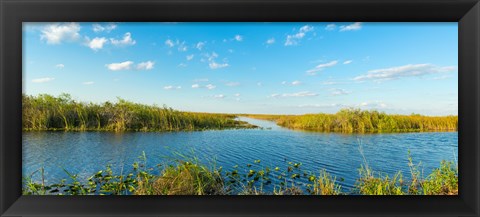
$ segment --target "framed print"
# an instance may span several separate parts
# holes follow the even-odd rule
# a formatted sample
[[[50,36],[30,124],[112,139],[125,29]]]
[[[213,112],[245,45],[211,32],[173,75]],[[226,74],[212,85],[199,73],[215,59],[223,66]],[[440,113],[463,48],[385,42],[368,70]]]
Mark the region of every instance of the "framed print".
[[[456,216],[479,216],[479,177],[479,38],[480,6],[478,1],[372,1],[245,1],[10,1],[2,2],[1,101],[1,216],[145,216],[195,215],[276,216],[334,215],[345,216],[420,216],[433,215]]]

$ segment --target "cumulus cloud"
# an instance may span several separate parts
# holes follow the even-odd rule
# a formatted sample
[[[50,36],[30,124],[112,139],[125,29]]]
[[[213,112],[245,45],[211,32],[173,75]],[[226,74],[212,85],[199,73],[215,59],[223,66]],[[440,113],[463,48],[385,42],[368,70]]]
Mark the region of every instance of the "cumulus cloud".
[[[154,64],[156,64],[152,61],[145,61],[147,62],[142,62],[138,64],[137,63],[136,69],[139,70],[150,70],[154,68]]]
[[[174,42],[171,40],[169,39],[165,41],[165,45],[166,45],[171,48],[175,46]]]
[[[381,81],[398,79],[406,77],[417,77],[432,74],[450,72],[457,70],[455,66],[446,66],[442,67],[431,64],[409,64],[407,65],[388,68],[378,69],[368,71],[366,74],[355,77],[354,80],[359,81],[366,80]]]
[[[218,58],[218,54],[214,52],[210,53],[212,54],[206,54],[206,55],[208,59],[210,69],[217,69],[224,68],[229,66],[229,64],[224,61],[224,63],[220,63],[216,62],[216,58]]]
[[[91,85],[95,83],[92,81],[87,81],[82,83],[84,85]]]
[[[341,32],[346,31],[351,31],[360,30],[362,27],[362,22],[355,22],[355,23],[348,25],[343,25],[339,27],[339,31]]]
[[[308,97],[319,96],[317,95],[319,94],[308,91],[300,91],[302,92],[290,93],[278,94],[278,93],[270,95],[270,97],[276,98],[283,97]]]
[[[73,23],[58,23],[50,24],[44,27],[41,31],[41,40],[45,40],[48,44],[60,44],[64,41],[74,41],[80,38],[80,36],[79,32],[81,28],[79,24],[77,23],[71,22]]]
[[[333,96],[343,95],[347,95],[351,93],[351,92],[344,89],[334,88],[335,89],[331,89],[330,91]]]
[[[58,64],[54,66],[56,67],[54,68],[62,69],[66,66],[63,64]]]
[[[290,85],[295,86],[300,85],[303,83],[300,81],[296,80],[291,82],[283,81],[282,84],[285,85]]]
[[[342,63],[344,64],[349,64],[353,62],[352,60],[347,60]]]
[[[216,87],[216,86],[211,84],[207,84],[205,87],[210,90],[217,88]]]
[[[197,84],[193,84],[191,87],[195,89],[201,88],[205,88],[209,90],[212,90],[216,88],[216,86],[212,84],[208,84],[203,86],[204,85]]]
[[[217,94],[219,95],[214,95],[214,98],[222,99],[226,97],[225,96],[224,94]]]
[[[274,44],[275,42],[275,38],[271,38],[267,40],[266,43],[269,44]]]
[[[189,61],[193,59],[194,57],[194,56],[192,53],[191,55],[187,55],[186,58],[187,61]]]
[[[209,67],[212,69],[218,69],[227,67],[230,65],[227,63],[221,63],[211,62],[210,64],[209,62]]]
[[[238,97],[242,94],[237,93],[233,95],[236,97]]]
[[[54,80],[56,78],[50,77],[44,77],[42,78],[37,78],[32,80],[33,83],[44,83],[49,82]]]
[[[135,63],[131,61],[126,61],[124,62],[116,63],[106,64],[106,66],[109,70],[114,71],[127,70],[131,69],[131,66]]]
[[[103,48],[103,46],[109,41],[106,38],[102,37],[96,37],[90,40],[87,36],[85,39],[86,41],[86,46],[87,46],[91,49],[95,51],[97,51]]]
[[[116,29],[117,25],[115,23],[111,23],[104,25],[100,25],[102,24],[94,23],[96,24],[92,24],[92,30],[95,32],[101,32],[106,31],[104,32],[109,32],[115,29]]]
[[[205,43],[203,42],[198,42],[195,47],[199,50],[202,50],[205,45]]]
[[[239,35],[235,35],[234,39],[237,41],[243,41],[243,36]]]
[[[301,27],[298,32],[292,35],[287,35],[287,37],[284,45],[286,46],[290,46],[297,45],[301,39],[305,37],[307,33],[313,31],[313,27],[308,25],[304,25],[306,26]]]
[[[186,45],[185,41],[181,42],[181,43],[178,41],[176,42],[178,51],[182,52],[186,52],[188,49],[187,45]]]
[[[325,28],[325,30],[330,31],[332,31],[336,29],[336,25],[334,24],[328,24]]]
[[[176,90],[181,89],[181,86],[174,86],[170,85],[168,86],[164,86],[164,89],[167,90]]]
[[[127,46],[136,44],[136,41],[132,39],[131,34],[132,33],[128,32],[127,33],[126,32],[121,40],[119,40],[112,38],[110,40],[111,44],[112,44],[116,46]]]
[[[316,73],[325,69],[326,68],[327,68],[337,65],[338,61],[337,60],[317,65],[315,68],[308,70],[306,72],[311,75],[315,75]]]

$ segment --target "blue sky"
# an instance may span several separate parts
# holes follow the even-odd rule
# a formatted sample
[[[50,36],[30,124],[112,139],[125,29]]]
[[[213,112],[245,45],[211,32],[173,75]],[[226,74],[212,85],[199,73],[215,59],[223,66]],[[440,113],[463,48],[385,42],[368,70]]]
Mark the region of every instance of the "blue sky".
[[[24,23],[23,34],[23,77],[24,93],[29,95],[70,93],[76,100],[88,102],[116,101],[117,97],[139,103],[165,105],[179,110],[209,112],[242,113],[297,114],[325,112],[334,113],[342,108],[351,107],[376,110],[400,114],[420,113],[426,115],[457,115],[458,109],[458,23],[358,23]]]

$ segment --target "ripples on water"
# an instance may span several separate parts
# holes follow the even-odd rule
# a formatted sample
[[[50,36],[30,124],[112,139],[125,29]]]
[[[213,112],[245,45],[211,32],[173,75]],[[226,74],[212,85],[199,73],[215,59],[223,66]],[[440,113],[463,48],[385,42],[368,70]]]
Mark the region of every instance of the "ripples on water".
[[[215,161],[216,165],[230,171],[236,165],[242,166],[246,169],[245,165],[259,159],[262,166],[287,168],[287,162],[302,162],[301,169],[317,173],[324,168],[339,179],[344,179],[341,184],[350,189],[358,177],[358,170],[363,162],[359,149],[361,144],[366,159],[372,169],[390,174],[402,170],[405,176],[409,174],[407,153],[410,149],[414,162],[421,163],[425,175],[431,172],[432,168],[437,168],[442,160],[456,160],[458,151],[458,132],[452,132],[365,134],[347,134],[294,131],[279,127],[274,122],[244,118],[240,118],[255,125],[271,129],[267,130],[258,129],[213,131],[148,133],[136,132],[115,133],[107,132],[23,132],[23,175],[27,176],[41,167],[45,168],[46,183],[53,183],[67,177],[62,168],[67,170],[84,178],[110,164],[115,172],[130,172],[131,166],[145,150],[147,157],[147,166],[152,167],[176,158],[175,152],[199,157],[205,163]],[[33,177],[39,181],[40,176]]]

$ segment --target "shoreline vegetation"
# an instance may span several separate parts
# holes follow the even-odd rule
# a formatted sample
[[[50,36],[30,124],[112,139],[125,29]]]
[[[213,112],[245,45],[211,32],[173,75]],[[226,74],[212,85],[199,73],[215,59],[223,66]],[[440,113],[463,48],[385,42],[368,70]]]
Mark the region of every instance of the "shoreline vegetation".
[[[69,178],[54,184],[46,185],[44,181],[44,172],[42,168],[23,179],[23,195],[458,195],[458,165],[448,161],[442,161],[439,167],[433,170],[428,176],[424,177],[419,164],[413,164],[410,156],[408,165],[410,169],[408,180],[400,171],[391,176],[372,170],[365,161],[358,170],[359,176],[353,189],[345,191],[339,180],[324,169],[316,173],[302,170],[302,163],[296,162],[288,162],[285,166],[269,168],[261,166],[261,161],[257,160],[245,166],[235,166],[227,171],[213,163],[209,165],[201,164],[197,158],[184,158],[165,165],[157,165],[157,168],[146,168],[147,159],[144,152],[140,159],[132,165],[133,172],[126,174],[114,174],[110,166],[93,174],[85,180],[81,180],[78,176],[70,173],[64,169]],[[38,182],[31,181],[34,175],[40,176],[42,181]],[[158,170],[159,174],[153,174]]]
[[[273,121],[279,126],[294,129],[323,132],[356,133],[380,133],[403,132],[409,132],[458,131],[458,116],[425,116],[417,114],[405,115],[390,115],[383,112],[372,110],[363,110],[351,108],[349,109],[343,109],[334,114],[326,114],[322,113],[316,114],[292,115],[274,115],[252,114],[245,114],[241,116],[252,118]]]
[[[150,106],[131,102],[118,98],[117,103],[107,102],[99,104],[78,102],[72,99],[69,94],[62,94],[57,97],[45,94],[41,94],[37,96],[29,96],[23,95],[22,100],[22,109],[23,113],[22,126],[24,131],[95,131],[113,131],[117,132],[128,131],[193,131],[219,129],[235,129],[256,128],[258,127],[243,121],[235,120],[236,116],[232,114],[221,114],[193,112],[186,112],[175,110],[166,106],[161,107],[154,105]]]
[[[278,115],[248,114],[235,114],[188,112],[175,110],[166,106],[146,105],[131,102],[118,98],[117,102],[105,102],[100,104],[79,102],[73,100],[69,94],[61,94],[57,97],[46,94],[34,96],[22,95],[22,108],[23,114],[22,125],[23,131],[113,131],[117,132],[128,131],[141,131],[145,132],[152,131],[189,131],[235,129],[250,129],[259,127],[236,119],[238,116],[277,122],[278,126],[294,129],[322,132],[355,133],[380,133],[405,132],[458,131],[458,116],[425,116],[417,114],[405,115],[392,115],[373,110],[362,110],[353,108],[343,109],[334,114],[330,114]]]

